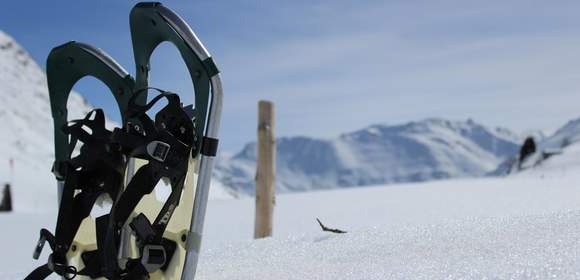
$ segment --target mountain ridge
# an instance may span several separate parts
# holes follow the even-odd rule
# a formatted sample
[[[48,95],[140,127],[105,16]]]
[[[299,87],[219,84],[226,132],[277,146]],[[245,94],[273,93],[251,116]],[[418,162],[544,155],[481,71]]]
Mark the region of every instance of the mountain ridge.
[[[319,139],[302,136],[290,137],[281,137],[277,139],[278,154],[277,167],[277,188],[283,192],[303,191],[315,189],[327,189],[341,187],[350,187],[390,183],[423,181],[428,180],[472,176],[480,176],[492,170],[504,159],[518,152],[521,137],[505,128],[488,128],[469,119],[465,121],[451,121],[440,118],[430,118],[396,125],[376,124],[328,139]],[[252,193],[256,156],[255,141],[245,145],[241,151],[227,159],[219,160],[216,169],[216,176],[223,184],[243,193]]]

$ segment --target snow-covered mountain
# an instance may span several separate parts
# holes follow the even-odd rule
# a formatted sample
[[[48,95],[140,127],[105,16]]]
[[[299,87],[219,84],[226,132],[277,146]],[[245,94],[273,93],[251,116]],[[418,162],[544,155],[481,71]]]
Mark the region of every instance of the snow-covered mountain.
[[[55,208],[56,203],[56,184],[50,170],[54,159],[53,142],[53,130],[49,98],[44,70],[35,62],[22,46],[4,32],[0,31],[0,123],[2,123],[2,133],[0,137],[0,183],[12,181],[12,191],[15,210]],[[78,93],[74,92],[70,94],[68,110],[70,118],[79,118],[89,112],[92,108]],[[14,167],[12,172],[9,161],[12,157]]]
[[[538,146],[538,150],[555,149],[561,149],[565,148],[570,145],[580,141],[580,118],[572,120],[567,123],[562,127],[556,131],[553,135],[542,140]]]
[[[507,159],[495,170],[490,174],[495,175],[504,175],[525,172],[537,172],[549,169],[549,166],[556,165],[558,169],[563,170],[569,165],[580,165],[580,161],[576,160],[577,156],[577,151],[580,150],[580,118],[569,121],[549,137],[539,138],[534,135],[532,136],[536,144],[536,151],[528,156],[520,163],[517,155]]]
[[[404,182],[412,182],[457,177],[480,176],[496,168],[498,164],[518,151],[521,140],[519,136],[505,129],[500,128],[490,129],[471,120],[463,121],[451,121],[440,119],[429,119],[421,121],[392,126],[382,125],[374,125],[367,128],[342,135],[334,139],[316,139],[304,137],[281,138],[277,140],[277,190],[282,191],[300,191]],[[225,185],[246,193],[252,193],[254,188],[256,152],[256,143],[251,143],[246,145],[242,151],[230,158],[219,161],[216,170],[216,176]]]

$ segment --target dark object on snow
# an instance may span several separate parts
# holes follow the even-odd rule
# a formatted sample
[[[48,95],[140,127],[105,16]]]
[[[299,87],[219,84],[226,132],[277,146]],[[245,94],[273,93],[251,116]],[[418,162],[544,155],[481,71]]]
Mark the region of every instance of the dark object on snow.
[[[318,223],[324,232],[325,231],[336,233],[339,234],[346,233],[348,232],[338,229],[329,228],[322,224],[320,220],[318,218],[316,219]]]
[[[521,166],[522,162],[530,155],[536,152],[536,144],[533,138],[534,137],[527,137],[524,142],[520,150],[519,160],[519,164],[521,168]]]
[[[12,201],[11,197],[10,184],[5,184],[3,192],[2,200],[0,202],[0,212],[11,212],[12,210]]]

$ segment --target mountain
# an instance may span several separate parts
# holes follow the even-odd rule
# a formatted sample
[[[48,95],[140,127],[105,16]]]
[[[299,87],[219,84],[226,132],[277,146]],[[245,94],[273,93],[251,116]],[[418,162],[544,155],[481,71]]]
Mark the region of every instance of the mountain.
[[[316,139],[304,137],[277,138],[277,189],[282,192],[289,192],[405,182],[413,182],[449,178],[476,176],[481,176],[494,169],[505,159],[517,153],[521,141],[520,137],[506,129],[500,128],[488,128],[471,120],[463,121],[451,121],[440,119],[427,119],[422,121],[390,126],[386,125],[374,125],[364,129],[341,135],[333,139]],[[253,193],[254,185],[256,154],[256,143],[250,143],[245,146],[242,151],[230,158],[219,160],[216,169],[216,176],[223,184],[243,193]]]
[[[53,144],[53,128],[45,72],[15,40],[4,32],[0,31],[0,121],[2,125],[2,134],[0,138],[0,183],[11,181],[14,207],[19,210],[56,208],[56,183],[50,171],[54,157]],[[79,118],[93,109],[77,92],[70,93],[68,110],[70,118]],[[11,170],[9,162],[13,158],[13,170]]]
[[[572,120],[567,123],[562,127],[556,131],[553,135],[542,140],[538,146],[538,150],[555,149],[562,149],[576,142],[580,141],[580,118]]]

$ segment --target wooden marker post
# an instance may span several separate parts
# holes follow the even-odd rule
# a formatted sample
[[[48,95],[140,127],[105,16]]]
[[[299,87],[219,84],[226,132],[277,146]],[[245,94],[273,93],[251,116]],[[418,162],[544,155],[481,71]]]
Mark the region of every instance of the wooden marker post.
[[[266,101],[259,101],[258,106],[259,107],[258,118],[257,168],[256,175],[256,203],[254,239],[267,237],[272,235],[273,223],[273,210],[275,203],[275,176],[276,146],[274,132],[274,106],[272,102]]]

